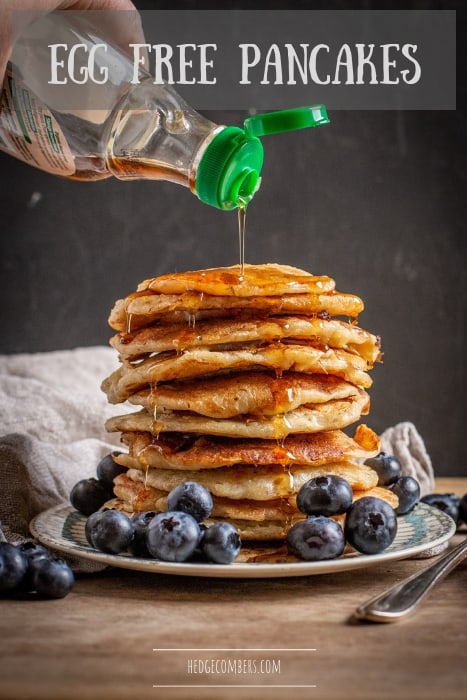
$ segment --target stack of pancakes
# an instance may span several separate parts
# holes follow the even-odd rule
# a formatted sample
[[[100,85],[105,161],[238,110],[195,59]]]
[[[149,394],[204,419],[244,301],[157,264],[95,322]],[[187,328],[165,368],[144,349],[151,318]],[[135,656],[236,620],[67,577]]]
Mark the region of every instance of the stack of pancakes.
[[[165,508],[167,493],[180,482],[194,480],[206,486],[213,496],[214,508],[211,521],[228,520],[237,527],[244,541],[283,538],[291,524],[301,516],[296,509],[296,493],[305,482],[318,475],[335,474],[349,480],[356,498],[375,494],[396,505],[392,493],[377,487],[377,474],[361,462],[379,452],[379,439],[367,426],[359,425],[352,439],[341,430],[369,412],[369,371],[380,356],[380,339],[357,326],[357,318],[364,305],[357,296],[337,292],[332,278],[312,275],[288,266],[268,264],[214,269],[161,276],[141,283],[136,292],[117,302],[108,321],[118,333],[109,342],[120,354],[121,366],[101,385],[111,403],[128,402],[142,409],[109,419],[106,429],[119,432],[129,451],[115,458],[128,470],[115,479],[113,506],[132,512]]]

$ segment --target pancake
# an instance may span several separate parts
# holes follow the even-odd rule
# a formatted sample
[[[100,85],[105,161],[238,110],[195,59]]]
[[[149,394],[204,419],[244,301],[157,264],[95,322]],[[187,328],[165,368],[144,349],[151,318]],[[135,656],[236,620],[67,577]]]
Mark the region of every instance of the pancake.
[[[251,520],[257,522],[272,520],[290,523],[291,519],[300,519],[306,516],[298,510],[296,503],[296,497],[269,501],[237,500],[214,497],[212,516],[231,520],[238,519]],[[365,496],[377,497],[387,502],[394,508],[398,506],[398,498],[393,492],[381,487],[376,486],[364,491],[353,491],[353,501]],[[162,510],[166,510],[166,497],[158,500],[158,507]]]
[[[213,347],[223,345],[233,348],[234,344],[244,344],[254,342],[286,341],[291,339],[318,342],[323,346],[345,350],[350,353],[358,355],[372,363],[380,358],[380,342],[379,338],[353,324],[333,319],[310,318],[289,316],[240,321],[235,319],[202,321],[189,328],[187,323],[163,326],[149,326],[133,333],[120,333],[110,339],[110,344],[119,351],[121,359],[139,358],[144,355],[175,350],[179,352],[195,347]]]
[[[360,394],[359,389],[352,384],[332,375],[327,375],[296,373],[285,373],[280,377],[276,377],[266,372],[255,372],[251,371],[246,377],[244,373],[232,373],[215,377],[160,384],[155,388],[145,389],[130,396],[129,402],[144,407],[152,412],[157,408],[157,412],[170,410],[185,411],[219,419],[248,414],[267,416],[287,412],[307,404],[325,403],[331,400],[340,400],[355,397]]]
[[[213,505],[212,516],[231,520],[237,518],[259,522],[267,520],[289,521],[295,517],[304,517],[297,508],[295,496],[265,501],[242,499],[235,499],[213,496]],[[124,474],[117,477],[115,487],[115,494],[123,501],[130,505],[134,512],[141,512],[147,510],[154,510],[167,511],[167,493],[133,479]],[[398,502],[397,496],[386,489],[375,486],[364,491],[360,490],[354,490],[354,500],[366,496],[378,497],[397,508]]]
[[[164,275],[144,281],[138,285],[138,291],[143,291],[149,289],[160,294],[181,294],[189,290],[217,296],[281,296],[292,293],[316,293],[333,290],[335,286],[334,280],[326,276],[315,276],[303,270],[292,266],[271,263],[260,265],[245,264],[243,270],[237,265],[229,267],[211,268],[206,270],[182,272]]]
[[[293,314],[313,316],[320,314],[357,318],[365,306],[358,296],[334,291],[318,294],[290,294],[283,296],[239,297],[215,296],[194,292],[187,292],[177,295],[167,295],[155,294],[148,290],[133,293],[115,303],[108,320],[110,326],[117,331],[130,332],[151,324],[157,321],[162,323],[187,322],[193,325],[197,322],[210,317],[220,317],[225,318],[236,317],[239,311],[242,318],[259,318],[271,315],[284,315]]]
[[[358,395],[341,400],[335,400],[324,403],[300,407],[287,413],[271,416],[242,415],[230,418],[216,419],[187,412],[169,411],[157,411],[157,418],[144,409],[142,411],[113,417],[106,422],[106,428],[108,432],[129,431],[151,432],[156,435],[165,432],[184,432],[232,437],[280,440],[291,434],[298,433],[312,433],[320,431],[341,429],[356,421],[369,411],[369,395],[361,390]]]
[[[186,471],[152,468],[145,471],[138,469],[129,469],[123,476],[159,490],[168,492],[177,485],[185,481],[196,481],[206,487],[212,495],[236,500],[243,499],[265,501],[295,495],[303,484],[311,478],[322,475],[334,474],[347,480],[353,489],[360,491],[375,487],[378,479],[375,471],[366,465],[348,461],[322,465],[318,467],[307,465],[292,465],[287,468],[277,465],[258,466],[248,465],[240,465],[209,470]],[[119,477],[114,482],[118,483]]]
[[[235,439],[174,433],[161,434],[157,438],[148,432],[124,432],[121,439],[130,449],[130,454],[123,453],[113,459],[124,466],[143,469],[149,467],[153,467],[184,470],[212,469],[239,464],[263,465],[278,464],[285,466],[297,463],[316,466],[328,463],[359,459],[364,460],[377,455],[380,450],[380,441],[376,434],[363,423],[357,427],[353,439],[340,430],[287,436],[280,444],[275,441],[247,439]]]
[[[372,382],[366,370],[372,367],[362,358],[342,350],[329,349],[324,351],[311,346],[285,345],[279,343],[257,348],[248,348],[230,351],[214,351],[204,348],[195,348],[180,354],[174,353],[161,353],[154,357],[150,357],[135,365],[126,361],[102,383],[102,388],[111,404],[126,401],[130,396],[148,385],[166,381],[199,377],[227,371],[247,371],[256,370],[262,367],[275,371],[278,376],[282,373],[288,371],[325,374],[332,374],[363,388],[368,388]]]
[[[201,416],[187,412],[169,411],[161,411],[157,413],[157,418],[154,422],[153,432],[183,432],[245,438],[257,438],[275,440],[280,440],[291,434],[302,433],[312,433],[320,431],[340,429],[357,421],[361,416],[369,412],[369,396],[363,391],[361,395],[342,400],[331,401],[321,404],[302,406],[286,413],[272,416],[260,416],[248,415],[222,419],[218,419]]]

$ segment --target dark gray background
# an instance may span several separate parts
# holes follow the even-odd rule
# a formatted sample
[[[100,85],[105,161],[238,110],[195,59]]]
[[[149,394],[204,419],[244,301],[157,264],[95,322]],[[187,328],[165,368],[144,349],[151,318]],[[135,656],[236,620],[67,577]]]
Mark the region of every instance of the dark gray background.
[[[271,137],[264,141],[266,158],[262,186],[247,214],[246,259],[254,264],[269,261],[291,264],[336,278],[338,289],[359,294],[367,302],[360,324],[383,337],[384,363],[373,371],[372,409],[367,421],[377,432],[400,421],[413,420],[427,444],[437,474],[467,474],[464,438],[467,429],[465,405],[466,383],[465,319],[467,303],[465,230],[467,187],[465,85],[465,55],[461,40],[465,33],[465,13],[458,10],[457,111],[391,112],[331,112],[332,125],[309,131]],[[132,291],[141,279],[175,270],[233,264],[238,261],[236,213],[223,213],[200,203],[188,190],[168,183],[103,181],[98,183],[78,183],[50,176],[0,153],[1,261],[0,353],[43,351],[107,343],[110,331],[105,322],[114,300]],[[288,7],[307,9],[372,9],[372,2],[358,3],[296,3]],[[245,112],[206,113],[218,123],[242,124]],[[458,9],[454,3],[409,3],[412,9]],[[171,3],[171,8],[209,9],[209,4]],[[139,9],[156,9],[155,3],[137,2]],[[251,8],[245,3],[229,3],[224,8]],[[268,2],[267,7],[288,8],[285,3]],[[398,7],[379,2],[378,9]],[[261,2],[250,6],[261,10]]]

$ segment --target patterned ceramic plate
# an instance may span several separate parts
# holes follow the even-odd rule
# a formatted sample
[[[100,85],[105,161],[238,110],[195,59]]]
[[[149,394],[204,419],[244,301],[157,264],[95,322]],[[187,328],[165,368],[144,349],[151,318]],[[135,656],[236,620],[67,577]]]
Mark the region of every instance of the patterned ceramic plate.
[[[299,576],[336,572],[373,566],[382,563],[421,555],[444,544],[455,532],[455,522],[444,513],[421,502],[411,513],[398,517],[398,532],[392,545],[380,554],[369,556],[351,552],[336,559],[320,562],[310,562],[298,561],[287,555],[285,547],[260,546],[256,547],[243,546],[239,559],[228,566],[201,562],[175,563],[118,555],[105,554],[89,547],[84,534],[85,518],[68,505],[57,506],[38,515],[31,523],[31,533],[45,545],[69,555],[73,555],[105,565],[143,571],[176,575],[191,575],[207,577],[248,578]]]

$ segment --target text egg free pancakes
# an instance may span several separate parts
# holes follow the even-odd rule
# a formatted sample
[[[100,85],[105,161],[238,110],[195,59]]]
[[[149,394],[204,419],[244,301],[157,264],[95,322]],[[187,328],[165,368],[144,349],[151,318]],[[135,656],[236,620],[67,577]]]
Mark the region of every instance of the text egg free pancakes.
[[[299,488],[314,475],[331,474],[342,476],[351,484],[355,497],[376,492],[377,474],[360,462],[379,452],[379,440],[371,430],[362,424],[351,439],[342,430],[369,412],[370,369],[381,359],[380,338],[358,326],[356,319],[364,304],[357,296],[338,292],[331,277],[313,275],[287,265],[246,265],[242,276],[238,266],[165,275],[141,282],[136,292],[115,303],[108,322],[118,332],[110,341],[120,356],[121,366],[101,384],[111,403],[129,402],[143,408],[108,420],[107,430],[121,432],[128,451],[115,459],[128,470],[114,481],[118,506],[129,512],[165,507],[166,494],[177,484],[195,479],[211,491],[215,505],[212,517],[226,519],[237,525],[246,540],[285,536],[284,528],[299,516],[295,501]],[[394,501],[392,494],[383,498]]]

